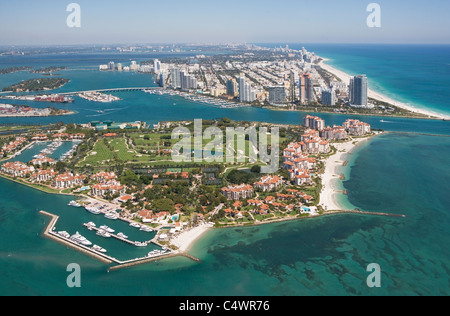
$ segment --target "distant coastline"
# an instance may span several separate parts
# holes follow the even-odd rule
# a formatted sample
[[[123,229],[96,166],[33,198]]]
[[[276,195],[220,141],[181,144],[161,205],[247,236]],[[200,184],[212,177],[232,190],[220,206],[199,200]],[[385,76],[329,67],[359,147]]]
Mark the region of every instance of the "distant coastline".
[[[443,114],[438,113],[430,110],[422,109],[417,108],[395,100],[369,88],[368,91],[368,97],[377,100],[388,103],[403,109],[414,113],[418,113],[427,116],[431,119],[439,119],[450,120],[450,116]],[[351,76],[343,71],[337,69],[330,65],[326,63],[329,59],[321,57],[322,61],[318,65],[323,69],[329,72],[340,79],[348,85],[350,81]]]

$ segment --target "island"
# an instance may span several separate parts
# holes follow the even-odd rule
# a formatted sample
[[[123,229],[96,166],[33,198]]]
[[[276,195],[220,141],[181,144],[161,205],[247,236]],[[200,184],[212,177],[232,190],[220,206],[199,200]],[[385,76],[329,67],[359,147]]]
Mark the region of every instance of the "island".
[[[49,74],[53,73],[57,71],[66,70],[67,68],[68,67],[60,66],[53,66],[49,67],[41,68],[30,71],[31,73],[36,74]]]
[[[2,92],[22,92],[37,91],[41,91],[52,90],[60,88],[65,85],[71,81],[69,79],[57,78],[42,78],[40,79],[32,79],[23,81],[6,88],[3,88]]]
[[[8,68],[0,69],[0,75],[4,74],[8,74],[17,72],[22,71],[26,71],[32,69],[32,67],[10,67]]]
[[[24,105],[0,104],[0,117],[41,117],[52,116],[71,115],[75,113],[71,111],[59,109],[53,107],[41,108],[34,108]]]
[[[18,135],[2,138],[1,153],[4,158],[0,171],[1,176],[49,193],[74,195],[71,206],[82,208],[91,213],[127,222],[132,226],[158,233],[151,242],[157,243],[166,250],[142,258],[143,262],[166,256],[184,255],[194,241],[209,229],[229,227],[255,225],[335,214],[341,212],[358,214],[364,212],[342,209],[333,198],[334,192],[330,181],[336,177],[334,167],[338,164],[346,164],[340,160],[343,153],[347,153],[363,141],[378,134],[366,123],[348,118],[342,126],[327,126],[321,118],[307,115],[302,125],[286,125],[252,122],[236,122],[227,118],[203,121],[202,134],[209,128],[225,131],[236,127],[262,129],[265,134],[265,128],[279,127],[279,167],[270,174],[261,174],[261,169],[266,163],[259,159],[254,164],[250,160],[250,153],[253,147],[249,140],[245,141],[244,160],[237,162],[175,162],[172,156],[176,144],[179,140],[171,135],[175,128],[184,128],[196,135],[200,134],[193,121],[179,121],[161,122],[152,129],[142,122],[91,122],[87,124],[59,124],[43,127],[40,132],[35,130]],[[48,142],[48,147],[28,163],[8,161],[37,142]],[[73,148],[60,159],[47,156],[48,152],[54,152],[62,142],[73,142]],[[148,243],[135,243],[113,234],[112,236],[137,247],[145,247]],[[81,246],[76,242],[49,230],[51,236]],[[224,151],[239,152],[239,147],[229,146],[224,141]],[[121,266],[128,263],[109,258]],[[86,227],[98,230],[94,225],[88,223]],[[208,140],[202,140],[202,146],[208,145]],[[268,133],[270,143],[273,135]],[[390,216],[382,213],[374,215]]]

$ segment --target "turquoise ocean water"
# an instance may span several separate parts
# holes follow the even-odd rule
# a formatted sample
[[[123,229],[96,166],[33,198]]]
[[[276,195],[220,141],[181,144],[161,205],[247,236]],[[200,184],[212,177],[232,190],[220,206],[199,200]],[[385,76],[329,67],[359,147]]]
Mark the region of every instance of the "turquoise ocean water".
[[[147,236],[115,222],[93,216],[85,211],[67,206],[70,197],[49,195],[0,178],[0,268],[0,295],[284,295],[448,295],[450,291],[449,243],[450,205],[448,186],[450,179],[450,136],[449,122],[427,120],[385,119],[385,124],[376,117],[360,117],[375,127],[393,131],[363,144],[349,156],[349,164],[343,171],[348,179],[339,185],[349,191],[348,197],[340,196],[340,203],[365,210],[405,214],[408,218],[340,215],[253,227],[212,230],[196,243],[190,252],[201,259],[202,263],[195,263],[183,258],[176,258],[119,271],[107,272],[108,266],[85,255],[42,237],[41,232],[49,220],[37,212],[43,210],[62,216],[57,229],[89,234],[80,224],[92,220],[114,226],[138,240]],[[235,119],[289,123],[300,123],[305,112],[276,112],[253,108],[224,110],[188,102],[176,97],[164,97],[134,93],[123,93],[123,101],[104,106],[77,99],[73,105],[61,106],[77,110],[80,114],[70,117],[39,119],[40,123],[54,120],[83,121],[107,119],[120,120],[144,120],[150,123],[172,119],[231,117]],[[100,73],[94,69],[97,65],[112,60],[124,62],[137,56],[127,56],[123,59],[119,56],[80,56],[54,61],[51,56],[33,57],[33,62],[43,65],[68,65],[71,69],[60,74],[73,80],[63,91],[142,85],[147,82],[151,85],[151,76],[140,74],[116,74]],[[333,65],[355,73],[365,72],[382,86],[386,77],[397,77],[402,82],[410,78],[411,68],[398,66],[396,73],[379,77],[368,71],[359,71],[363,62],[345,63],[352,56],[358,61],[369,55],[370,47],[334,46],[309,47],[305,47],[333,60]],[[448,94],[445,84],[449,78],[444,75],[442,88],[428,93],[407,100],[446,111],[449,104],[437,102],[436,92],[442,97]],[[82,288],[70,290],[66,284],[68,263],[79,263],[82,270]],[[382,271],[382,288],[371,289],[366,286],[367,266],[371,263],[378,263]],[[141,250],[127,247],[112,240],[105,246],[115,255],[121,258],[138,256]],[[0,87],[16,82],[24,73],[0,76]],[[383,63],[393,53],[388,46],[377,47],[379,63]],[[347,117],[339,115],[321,114],[328,124],[341,124]],[[35,119],[1,119],[0,124],[15,123],[36,123]],[[5,60],[0,58],[0,66],[21,64],[26,65],[29,60]],[[395,96],[403,86],[388,84],[385,89]],[[422,47],[433,61],[442,55],[439,50],[434,58],[432,47]],[[445,135],[440,137],[396,132],[412,132]],[[97,116],[97,109],[108,110],[104,116]],[[89,235],[90,239],[101,245],[105,242]],[[403,54],[408,57],[411,47],[404,47]],[[425,73],[428,66],[416,67]],[[91,69],[86,72],[74,68]],[[148,60],[152,56],[139,56]]]

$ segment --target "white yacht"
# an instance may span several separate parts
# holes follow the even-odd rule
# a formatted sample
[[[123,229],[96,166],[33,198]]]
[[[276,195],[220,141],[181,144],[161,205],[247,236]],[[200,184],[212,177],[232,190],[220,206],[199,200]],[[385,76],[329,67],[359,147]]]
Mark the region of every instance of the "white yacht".
[[[107,250],[97,245],[93,245],[92,248],[94,250],[98,251],[102,253],[106,253],[107,251]]]
[[[71,201],[67,204],[70,206],[79,207],[81,207],[81,205],[75,201]]]
[[[100,225],[100,229],[105,231],[109,233],[114,233],[115,231],[115,230],[105,225],[101,226]]]
[[[110,238],[111,236],[111,234],[104,230],[98,230],[96,234],[99,236],[107,238]]]
[[[90,246],[93,244],[83,236],[78,233],[80,232],[75,232],[77,233],[73,235],[69,238],[73,241],[82,245],[86,246]]]
[[[127,236],[121,232],[117,234],[117,236],[123,238],[124,239],[128,239],[128,236]]]
[[[105,218],[111,219],[114,220],[118,219],[118,215],[116,213],[112,212],[109,212],[105,214]]]
[[[70,238],[70,234],[68,232],[64,231],[61,231],[57,233],[59,235],[65,238]]]
[[[134,222],[132,222],[129,224],[131,227],[140,228],[141,227],[138,223]]]
[[[135,242],[135,245],[138,247],[143,247],[147,246],[147,243],[143,242]]]
[[[153,228],[151,228],[146,225],[142,225],[140,228],[141,231],[150,232],[154,231],[151,229]]]
[[[97,215],[101,213],[99,209],[98,211],[98,209],[94,207],[86,206],[85,209],[89,212],[93,214]]]

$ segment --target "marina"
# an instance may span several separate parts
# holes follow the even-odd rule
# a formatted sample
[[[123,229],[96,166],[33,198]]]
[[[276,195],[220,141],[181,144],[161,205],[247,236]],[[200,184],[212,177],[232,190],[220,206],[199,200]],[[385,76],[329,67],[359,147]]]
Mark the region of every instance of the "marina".
[[[77,94],[79,97],[85,99],[89,101],[105,103],[108,103],[117,101],[121,100],[121,99],[112,95],[105,94],[100,92],[85,92]]]
[[[204,95],[196,94],[189,93],[166,89],[159,90],[155,90],[144,90],[145,93],[156,95],[160,95],[179,96],[189,101],[200,103],[213,107],[220,108],[237,108],[248,107],[251,105],[230,101],[216,98]]]
[[[150,251],[145,256],[122,261],[106,254],[108,251],[99,245],[93,244],[88,241],[78,232],[71,236],[67,231],[61,231],[57,232],[55,227],[60,217],[44,211],[39,211],[40,214],[50,217],[51,219],[44,231],[43,235],[80,251],[106,263],[115,263],[119,265],[113,267],[109,270],[114,270],[128,267],[177,256],[184,256],[190,258],[191,260],[199,262],[200,260],[188,254],[181,252],[172,250],[159,244],[155,241],[151,240],[145,243],[133,242],[125,238],[127,236],[116,234],[110,234],[112,238],[115,238],[131,245],[142,244],[148,245],[148,244],[153,243],[161,248]],[[95,224],[91,222],[82,225],[90,230],[105,231],[100,228],[97,228]]]

